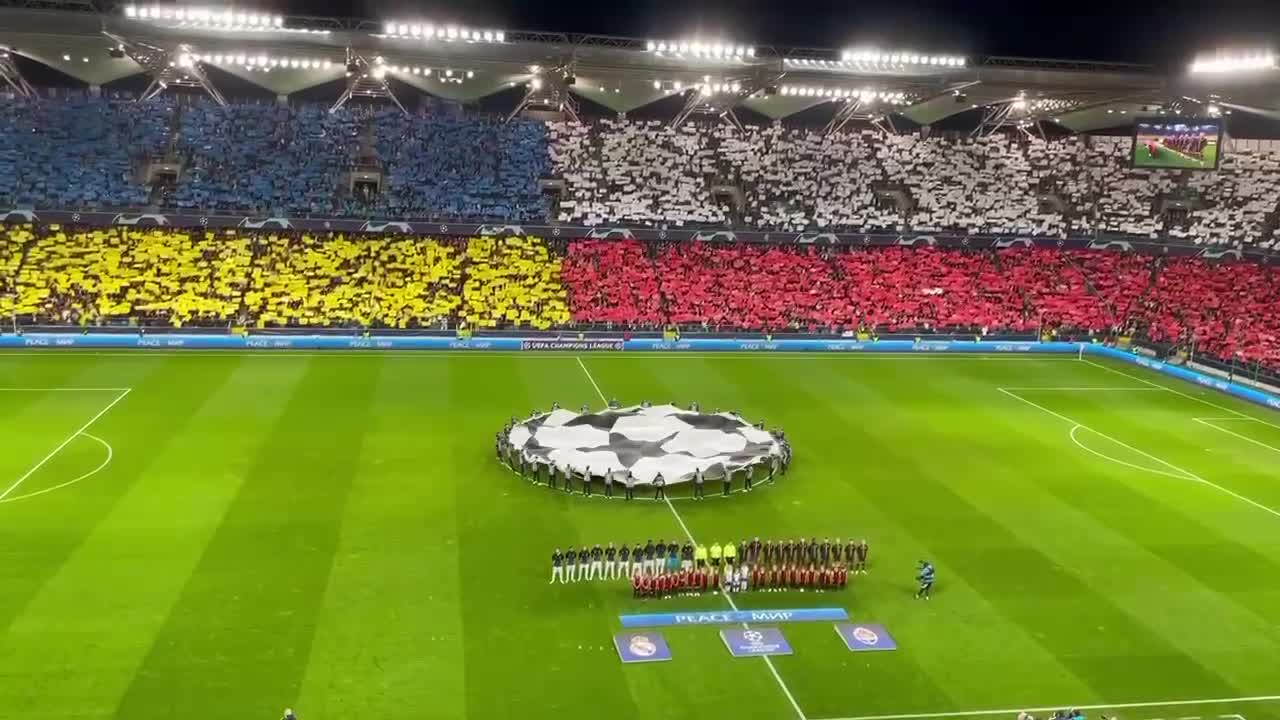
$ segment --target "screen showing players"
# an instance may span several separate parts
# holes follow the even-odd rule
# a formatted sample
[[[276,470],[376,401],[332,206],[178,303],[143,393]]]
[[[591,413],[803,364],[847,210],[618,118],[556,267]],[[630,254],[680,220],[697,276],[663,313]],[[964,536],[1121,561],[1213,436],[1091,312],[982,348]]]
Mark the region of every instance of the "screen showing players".
[[[1222,129],[1221,121],[1214,119],[1138,119],[1135,124],[1132,160],[1133,167],[1199,170],[1213,170],[1217,168],[1220,156]]]

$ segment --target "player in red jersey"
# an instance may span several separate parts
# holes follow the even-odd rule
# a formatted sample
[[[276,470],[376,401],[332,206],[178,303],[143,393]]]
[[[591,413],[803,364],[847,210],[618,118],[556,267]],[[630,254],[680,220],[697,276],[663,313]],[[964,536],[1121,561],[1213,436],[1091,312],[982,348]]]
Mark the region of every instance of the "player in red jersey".
[[[682,593],[687,595],[692,586],[691,571],[686,569],[679,572],[679,586]]]
[[[642,578],[638,576],[632,578],[633,590],[633,597],[637,598],[641,596],[642,582]]]
[[[839,588],[843,588],[847,586],[848,573],[847,568],[843,566],[837,567],[836,578],[836,583]]]

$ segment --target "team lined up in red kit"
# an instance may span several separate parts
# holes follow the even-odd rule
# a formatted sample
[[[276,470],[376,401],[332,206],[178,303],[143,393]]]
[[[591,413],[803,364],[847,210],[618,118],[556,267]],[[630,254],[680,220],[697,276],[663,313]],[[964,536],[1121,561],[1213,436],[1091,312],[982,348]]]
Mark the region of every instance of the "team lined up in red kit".
[[[849,573],[865,572],[868,547],[865,540],[846,544],[814,539],[806,544],[804,540],[761,543],[758,539],[735,548],[736,562],[726,556],[723,566],[714,555],[710,564],[699,562],[694,566],[687,564],[674,568],[658,568],[651,573],[648,569],[632,576],[633,593],[639,598],[660,597],[707,592],[779,591],[788,590],[832,590],[847,587]]]

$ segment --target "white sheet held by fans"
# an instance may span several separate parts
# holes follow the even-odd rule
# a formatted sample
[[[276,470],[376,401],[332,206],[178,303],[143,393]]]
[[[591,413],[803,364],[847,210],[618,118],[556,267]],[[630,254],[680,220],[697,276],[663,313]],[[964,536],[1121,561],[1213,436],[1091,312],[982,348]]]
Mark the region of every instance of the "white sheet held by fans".
[[[701,469],[708,480],[716,480],[750,465],[768,465],[783,453],[778,439],[734,413],[706,413],[689,411],[670,404],[648,407],[634,406],[584,413],[559,409],[535,415],[514,425],[508,432],[508,441],[529,461],[579,473],[588,468],[595,477],[610,473],[620,483],[630,470],[638,485],[650,485],[659,473],[668,484],[692,481],[695,472]]]

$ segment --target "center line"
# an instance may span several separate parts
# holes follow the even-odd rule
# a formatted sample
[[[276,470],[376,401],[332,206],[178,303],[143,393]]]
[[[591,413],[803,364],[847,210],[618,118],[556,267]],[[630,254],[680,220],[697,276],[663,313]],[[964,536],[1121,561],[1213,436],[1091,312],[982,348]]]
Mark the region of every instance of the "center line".
[[[776,682],[793,708],[799,720],[809,720],[805,714],[786,684],[781,677],[769,656],[761,656]],[[665,503],[688,539],[694,546],[698,544],[682,517],[670,500],[664,496]],[[596,391],[602,402],[609,405],[605,395],[579,356],[575,356],[576,361]],[[734,611],[738,613],[739,609],[732,597],[721,588],[720,593]],[[744,629],[749,627],[747,623],[741,623]]]

